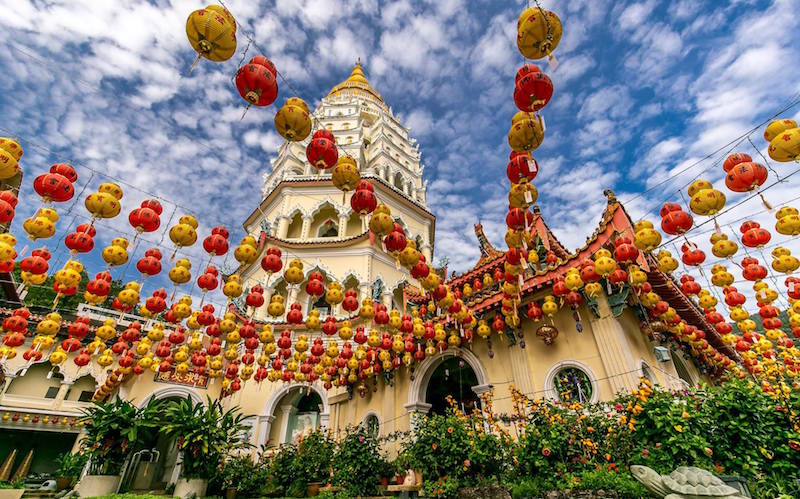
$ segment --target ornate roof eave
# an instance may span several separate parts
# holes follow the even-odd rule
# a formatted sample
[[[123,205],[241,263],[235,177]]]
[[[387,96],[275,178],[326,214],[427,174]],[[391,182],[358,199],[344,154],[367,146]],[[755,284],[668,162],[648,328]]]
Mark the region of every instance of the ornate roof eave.
[[[290,179],[282,179],[269,194],[263,199],[259,205],[247,218],[243,223],[245,230],[256,218],[262,211],[278,194],[281,186],[288,185],[302,186],[305,185],[326,185],[333,186],[333,182],[330,178],[308,179]],[[433,239],[433,235],[435,220],[435,215],[419,202],[412,199],[396,189],[384,180],[377,176],[370,174],[362,175],[362,178],[372,181],[376,181],[383,187],[382,192],[388,193],[402,202],[413,208],[421,215],[425,217],[430,218],[433,222],[431,229],[431,242]]]

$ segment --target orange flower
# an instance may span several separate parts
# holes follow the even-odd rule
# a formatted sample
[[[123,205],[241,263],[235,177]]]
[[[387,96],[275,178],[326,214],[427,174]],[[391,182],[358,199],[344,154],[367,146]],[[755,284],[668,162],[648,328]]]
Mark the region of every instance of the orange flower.
[[[452,427],[448,427],[447,432],[451,434],[453,432],[453,428]]]
[[[435,443],[432,444],[432,449],[435,450],[437,449],[437,444]]]

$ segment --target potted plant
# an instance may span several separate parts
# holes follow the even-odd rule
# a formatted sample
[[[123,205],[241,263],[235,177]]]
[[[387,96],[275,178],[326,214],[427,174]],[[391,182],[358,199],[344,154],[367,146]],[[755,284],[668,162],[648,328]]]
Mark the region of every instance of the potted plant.
[[[301,476],[305,478],[308,496],[314,496],[318,495],[321,487],[330,481],[331,473],[331,463],[333,459],[335,448],[335,443],[328,433],[318,427],[315,431],[303,436],[298,440],[296,457]]]
[[[73,485],[85,466],[87,458],[86,454],[66,452],[60,455],[56,458],[55,462],[57,466],[56,479],[57,490],[61,491],[66,489]]]
[[[100,496],[115,493],[119,486],[121,470],[128,457],[148,444],[154,439],[159,421],[158,401],[152,400],[144,407],[140,409],[128,401],[118,398],[110,403],[98,403],[84,410],[84,416],[80,419],[84,424],[84,436],[81,442],[81,452],[88,460],[88,473],[78,482],[76,490],[81,497]]]
[[[165,421],[160,430],[168,436],[175,438],[177,445],[182,457],[180,477],[175,487],[174,495],[179,497],[204,496],[209,480],[231,451],[249,446],[243,439],[246,428],[238,408],[225,410],[220,401],[208,398],[206,404],[199,402],[195,403],[188,395],[185,400],[169,402],[164,411]]]
[[[248,497],[260,496],[259,492],[266,480],[266,468],[262,466],[256,466],[249,455],[242,455],[227,459],[224,463],[220,472],[220,476],[216,487],[222,491],[227,499],[234,499],[239,494]]]
[[[0,481],[0,499],[20,499],[25,491],[24,484],[22,480],[16,481]]]

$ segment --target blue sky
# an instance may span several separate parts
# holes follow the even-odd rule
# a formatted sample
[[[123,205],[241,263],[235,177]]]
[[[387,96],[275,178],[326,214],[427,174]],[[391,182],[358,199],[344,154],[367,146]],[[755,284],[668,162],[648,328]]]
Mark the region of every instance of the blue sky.
[[[238,55],[221,65],[203,61],[188,75],[193,54],[184,33],[186,16],[204,2],[127,0],[115,2],[0,0],[5,12],[0,40],[6,49],[0,52],[0,127],[24,138],[26,179],[13,231],[22,235],[21,222],[39,205],[30,183],[52,163],[72,160],[79,174],[78,191],[89,181],[85,195],[106,179],[81,165],[125,180],[124,213],[153,193],[165,202],[163,228],[174,209],[176,217],[190,210],[201,218],[201,239],[217,223],[231,228],[234,244],[243,234],[240,223],[259,201],[262,177],[282,140],[271,125],[276,107],[253,109],[240,121],[244,104],[230,81],[247,41],[240,34]],[[687,168],[763,120],[800,92],[799,0],[751,1],[644,1],[574,0],[542,2],[560,15],[565,33],[556,54],[560,64],[555,72],[541,61],[556,86],[553,99],[543,112],[548,124],[544,145],[534,153],[540,164],[539,203],[551,227],[569,248],[579,247],[595,228],[605,202],[603,189],[612,187],[634,217],[646,215],[654,221],[664,200],[681,201],[677,191],[698,176],[721,185],[723,153]],[[514,108],[512,98],[514,74],[523,61],[514,44],[516,20],[525,2],[441,0],[433,2],[308,0],[269,2],[226,0],[242,29],[252,34],[300,96],[315,106],[333,85],[344,79],[359,56],[373,85],[419,141],[429,183],[428,203],[437,216],[436,257],[447,256],[454,270],[467,270],[479,257],[471,226],[480,219],[493,243],[502,248],[508,184],[504,173],[509,150],[505,137]],[[58,245],[86,213],[81,203],[58,223]],[[120,217],[101,228],[100,248],[119,230],[132,233],[125,218]],[[770,190],[767,197],[777,204],[796,196],[796,180]],[[727,214],[731,221],[762,209],[755,200]],[[281,81],[278,105],[293,92]],[[767,148],[758,129],[751,138],[763,152]],[[757,154],[746,140],[735,150]],[[782,174],[794,170],[789,165],[773,165]],[[766,224],[775,225],[768,213],[761,215]],[[799,106],[784,115],[797,118]],[[131,266],[125,278],[139,277]],[[730,202],[744,198],[728,192]],[[707,234],[698,239],[708,249]],[[251,46],[247,58],[259,53]]]

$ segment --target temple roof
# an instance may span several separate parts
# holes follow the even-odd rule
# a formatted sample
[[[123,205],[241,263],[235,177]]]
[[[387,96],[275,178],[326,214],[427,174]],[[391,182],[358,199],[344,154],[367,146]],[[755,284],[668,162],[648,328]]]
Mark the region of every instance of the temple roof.
[[[364,73],[361,63],[359,59],[353,69],[350,76],[345,80],[332,88],[328,95],[337,95],[344,90],[352,90],[355,94],[362,90],[370,94],[381,102],[385,104],[381,95],[375,90],[371,86]]]

